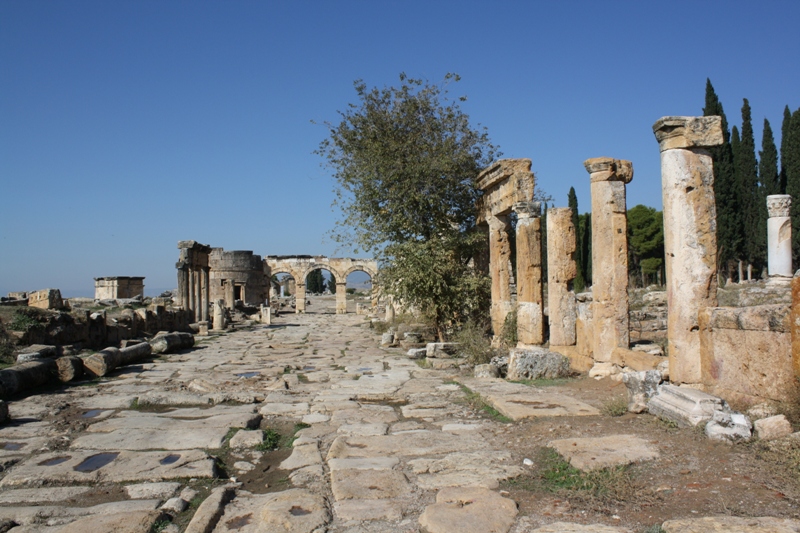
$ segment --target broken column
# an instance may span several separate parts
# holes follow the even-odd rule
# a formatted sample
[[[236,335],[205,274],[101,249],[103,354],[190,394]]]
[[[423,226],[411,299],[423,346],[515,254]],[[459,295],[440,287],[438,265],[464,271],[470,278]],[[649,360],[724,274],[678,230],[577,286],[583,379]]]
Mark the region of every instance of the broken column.
[[[511,250],[509,236],[509,232],[511,228],[508,216],[501,215],[488,217],[489,229],[491,292],[491,318],[494,335],[501,335],[506,318],[513,308],[511,297]]]
[[[677,383],[697,384],[702,382],[698,314],[702,308],[717,306],[717,252],[715,198],[713,186],[713,160],[706,148],[723,144],[720,116],[703,117],[663,117],[654,124],[653,129],[660,146],[661,160],[668,322],[669,368],[670,380]]]
[[[217,331],[225,330],[227,325],[226,321],[225,310],[225,304],[224,300],[219,299],[214,302],[213,317],[213,329]]]
[[[768,221],[768,272],[770,280],[787,281],[792,277],[792,231],[790,215],[791,195],[771,195],[766,197],[769,216]]]
[[[347,314],[346,287],[346,282],[343,281],[341,282],[337,280],[336,285],[336,314]]]
[[[542,257],[541,208],[539,202],[517,203],[513,209],[517,213],[516,240],[517,272],[517,332],[518,342],[524,344],[539,345],[544,343],[544,327],[542,273]]]
[[[305,313],[306,297],[306,287],[305,282],[299,282],[295,281],[295,309],[296,313]]]
[[[576,302],[572,284],[577,274],[577,268],[574,256],[576,248],[576,230],[573,223],[571,208],[550,208],[547,213],[547,232],[548,290],[549,328],[549,338],[551,346],[571,346],[576,344]]]
[[[594,323],[593,356],[595,362],[610,362],[615,348],[629,349],[628,284],[628,265],[626,187],[633,177],[633,167],[630,161],[602,157],[585,160],[584,165],[590,174],[592,211],[592,264],[593,280],[592,291],[593,299],[592,310]]]

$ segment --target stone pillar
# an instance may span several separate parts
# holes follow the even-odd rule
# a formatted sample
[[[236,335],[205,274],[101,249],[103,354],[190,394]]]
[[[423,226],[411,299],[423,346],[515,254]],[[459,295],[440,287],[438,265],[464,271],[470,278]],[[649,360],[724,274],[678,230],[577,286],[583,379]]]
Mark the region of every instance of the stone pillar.
[[[346,287],[346,282],[336,282],[336,314],[347,314]]]
[[[185,262],[179,262],[175,265],[178,270],[178,304],[184,309],[188,309],[189,299],[189,278],[188,267]]]
[[[295,287],[295,301],[296,313],[304,313],[306,303],[305,299],[306,295],[306,287],[304,282],[302,283],[296,282]],[[338,282],[337,284],[337,296],[338,294]],[[337,299],[337,307],[338,305],[338,297]]]
[[[770,278],[790,278],[792,274],[792,231],[790,215],[791,195],[771,195],[766,197],[769,215],[768,224],[768,273]]]
[[[194,310],[195,314],[195,321],[199,323],[202,319],[202,309],[203,293],[202,288],[203,278],[202,271],[199,267],[195,269],[195,276],[194,274],[195,284],[194,288],[195,292],[195,306]]]
[[[594,324],[593,355],[595,362],[610,362],[615,348],[629,349],[629,327],[627,286],[628,276],[626,186],[634,176],[631,162],[609,158],[593,158],[585,161],[584,165],[591,177],[592,229],[592,287],[593,301],[592,308]]]
[[[201,321],[208,321],[209,309],[209,267],[204,267],[201,271],[202,278],[201,303]]]
[[[670,381],[679,383],[696,384],[701,382],[700,341],[698,318],[699,311],[705,307],[717,307],[717,252],[715,198],[713,186],[713,160],[706,148],[722,144],[723,140],[720,116],[703,117],[663,117],[654,124],[653,129],[660,146],[661,162],[667,299],[668,303],[668,341]]]
[[[194,313],[196,306],[196,297],[195,284],[196,282],[195,271],[193,267],[189,266],[188,277],[188,293],[189,298],[187,302],[188,304],[186,309]]]
[[[224,280],[225,288],[225,302],[227,308],[234,309],[235,305],[235,283],[233,279]]]
[[[538,202],[515,204],[514,209],[518,217],[516,229],[517,285],[517,332],[518,342],[524,344],[540,345],[544,343],[544,325],[542,275],[542,260],[541,209]]]
[[[800,269],[793,277],[791,286],[792,290],[792,304],[790,316],[791,323],[790,324],[792,350],[792,357],[794,374],[797,379],[800,379]]]
[[[223,330],[226,328],[225,309],[225,304],[224,300],[216,300],[214,305],[213,316],[213,330]]]
[[[491,316],[493,333],[496,337],[501,334],[506,317],[513,309],[510,284],[511,280],[511,253],[509,237],[510,224],[507,216],[489,216],[488,221],[490,230],[489,234],[491,289]]]
[[[572,289],[572,284],[577,274],[577,268],[574,256],[577,244],[576,231],[573,222],[571,208],[550,208],[547,214],[547,245],[549,330],[550,346],[571,346],[576,344],[576,302],[575,295]]]

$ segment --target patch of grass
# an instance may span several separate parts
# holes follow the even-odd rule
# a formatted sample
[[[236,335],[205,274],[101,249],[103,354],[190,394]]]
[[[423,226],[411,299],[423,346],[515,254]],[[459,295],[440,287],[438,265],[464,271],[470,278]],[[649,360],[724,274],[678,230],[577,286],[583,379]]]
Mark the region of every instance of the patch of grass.
[[[304,374],[297,374],[298,381],[302,383],[309,383],[309,381],[308,377]]]
[[[472,408],[477,411],[481,412],[487,416],[496,420],[502,423],[510,423],[514,421],[511,418],[507,417],[499,412],[493,406],[486,402],[480,394],[473,391],[461,383],[458,384],[465,396],[465,402]]]
[[[32,308],[22,308],[15,311],[15,312],[7,326],[9,330],[25,332],[44,329],[44,325],[39,320],[39,313],[30,309]]]
[[[258,450],[263,451],[269,451],[277,449],[281,446],[281,442],[283,438],[281,434],[273,429],[270,428],[263,430],[264,438],[263,442],[257,447]]]
[[[415,362],[419,367],[424,369],[428,369],[432,368],[432,365],[426,360],[428,359],[419,359],[415,360]]]
[[[644,533],[666,533],[666,531],[662,528],[660,524],[655,524],[646,528],[641,532]]]
[[[283,370],[283,374],[288,374],[292,373],[293,369],[294,368],[290,365],[286,365]]]
[[[13,355],[14,349],[14,345],[11,338],[1,320],[0,322],[0,365],[9,366],[15,363],[15,359]]]
[[[171,524],[170,520],[164,519],[160,519],[155,522],[150,529],[150,533],[161,533],[167,526]]]
[[[614,417],[622,416],[628,412],[628,403],[626,398],[622,396],[618,396],[606,401],[602,403],[601,411],[604,415]]]

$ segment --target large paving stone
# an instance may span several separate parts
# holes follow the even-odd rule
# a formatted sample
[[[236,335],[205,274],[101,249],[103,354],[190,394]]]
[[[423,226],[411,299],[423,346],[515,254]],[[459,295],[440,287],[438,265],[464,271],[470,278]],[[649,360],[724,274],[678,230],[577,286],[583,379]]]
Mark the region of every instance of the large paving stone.
[[[310,533],[324,526],[331,518],[323,498],[304,489],[293,489],[285,491],[263,495],[254,495],[240,490],[235,499],[225,507],[223,513],[212,533]]]
[[[335,439],[328,452],[327,459],[358,457],[392,456],[401,457],[416,457],[434,455],[441,455],[458,451],[474,451],[485,447],[482,439],[469,435],[457,435],[449,433],[422,430],[417,432],[380,436],[340,436]]]
[[[280,464],[279,468],[285,470],[292,470],[308,466],[322,463],[322,458],[317,445],[315,442],[314,444],[310,444],[293,447],[292,454]]]
[[[337,470],[331,472],[331,488],[336,501],[351,499],[363,500],[380,499],[393,499],[408,495],[411,491],[411,486],[403,473],[396,470],[377,470],[368,469],[364,470]]]
[[[6,490],[0,494],[0,504],[38,503],[51,502],[57,502],[75,498],[92,490],[92,487],[85,487],[77,486],[75,487],[61,487],[26,489]]]
[[[472,487],[470,488],[449,488],[441,490],[437,495],[435,504],[428,506],[419,518],[420,525],[429,533],[503,533],[507,532],[514,523],[518,510],[515,502],[485,488]]]
[[[586,416],[599,415],[599,410],[585,403],[566,395],[543,391],[523,393],[504,395],[488,395],[485,400],[502,414],[514,420],[529,418],[555,416]]]
[[[726,516],[719,516],[715,517],[709,517],[673,520],[668,521],[662,524],[662,529],[667,533],[800,533],[800,521],[793,519],[782,519],[771,517],[755,517],[749,518]]]
[[[344,470],[364,470],[368,469],[377,470],[391,470],[399,463],[399,459],[395,457],[368,457],[362,458],[333,459],[328,460],[328,465],[331,471]]]
[[[341,520],[350,521],[395,520],[399,519],[403,516],[404,506],[402,500],[390,499],[392,500],[344,500],[335,502],[333,507],[335,516]]]
[[[491,450],[478,452],[466,453],[460,452],[449,454],[443,458],[432,458],[426,457],[412,460],[407,462],[417,476],[417,485],[423,489],[435,490],[447,487],[455,487],[474,486],[494,489],[499,486],[499,481],[515,477],[523,473],[522,467],[512,464],[512,458],[510,452]]]
[[[145,517],[150,517],[160,504],[160,500],[139,500],[115,502],[86,507],[31,506],[27,507],[0,507],[0,519],[12,520],[21,526],[41,526],[43,522],[52,525],[65,525],[85,517],[91,517],[86,522],[82,521],[78,523],[83,529],[70,528],[66,530],[72,532],[86,533],[88,531],[117,531],[113,529],[97,529],[86,527],[93,521],[98,522],[105,517],[113,520],[114,516],[127,515],[129,520],[145,519]],[[149,529],[123,529],[132,533],[149,533]],[[123,527],[122,522],[113,522]],[[156,518],[161,513],[155,513]],[[34,527],[31,531],[38,531]],[[138,528],[139,523],[134,521]]]
[[[556,440],[548,442],[548,447],[553,448],[568,460],[573,467],[586,471],[655,459],[659,457],[658,451],[646,441],[634,435],[612,435],[603,437],[577,438]]]
[[[94,450],[71,450],[64,452],[52,452],[38,455],[14,466],[0,482],[0,487],[7,488],[14,487],[77,483],[94,484],[106,482],[126,482],[177,479],[184,478],[213,478],[216,474],[214,460],[201,450],[176,451],[156,451],[144,452],[122,451],[107,464],[92,471],[84,472],[74,469],[86,464],[87,460],[94,461],[101,452]]]

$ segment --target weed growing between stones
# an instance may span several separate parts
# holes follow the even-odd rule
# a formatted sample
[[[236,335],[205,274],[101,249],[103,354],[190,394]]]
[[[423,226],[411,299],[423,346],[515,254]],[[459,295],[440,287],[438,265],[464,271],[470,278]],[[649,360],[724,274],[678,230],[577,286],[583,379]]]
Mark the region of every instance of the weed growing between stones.
[[[660,524],[655,524],[651,526],[650,526],[645,529],[644,529],[642,533],[666,533],[666,531],[662,528]]]
[[[466,358],[468,363],[473,365],[484,364],[488,363],[494,356],[498,355],[498,351],[491,346],[491,342],[487,334],[487,328],[479,324],[470,318],[453,336],[453,340],[460,344],[459,349],[460,353]]]
[[[616,417],[622,416],[628,412],[626,397],[618,396],[604,402],[601,408],[602,413],[607,416]]]
[[[158,519],[152,526],[149,533],[161,533],[164,529],[172,523],[166,519]]]
[[[493,406],[486,402],[480,394],[473,391],[461,383],[458,384],[465,396],[464,402],[475,410],[483,413],[487,416],[494,419],[499,422],[504,423],[510,423],[514,421],[511,418],[507,417],[499,412]]]
[[[429,369],[433,366],[426,360],[428,359],[418,359],[414,362],[421,368],[425,369]]]
[[[260,451],[271,451],[276,449],[280,447],[282,438],[281,434],[272,428],[267,429],[263,430],[264,439],[262,443],[255,448]]]

